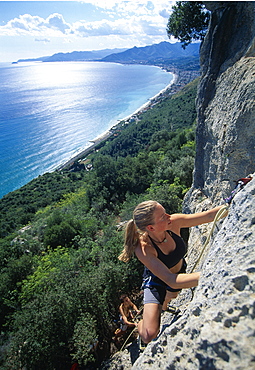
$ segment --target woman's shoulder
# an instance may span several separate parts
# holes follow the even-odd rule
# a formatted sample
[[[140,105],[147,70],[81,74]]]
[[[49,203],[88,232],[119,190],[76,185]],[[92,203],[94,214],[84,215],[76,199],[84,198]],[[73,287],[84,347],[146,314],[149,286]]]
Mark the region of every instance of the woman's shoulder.
[[[177,214],[172,214],[170,219],[171,221],[171,227],[168,229],[172,232],[178,235],[180,234],[180,230],[182,227],[183,222],[184,214],[180,213],[175,213]]]
[[[135,252],[136,255],[139,260],[140,260],[147,257],[148,256],[157,255],[156,251],[151,242],[147,234],[143,234],[139,237],[140,241],[139,245],[136,247]]]

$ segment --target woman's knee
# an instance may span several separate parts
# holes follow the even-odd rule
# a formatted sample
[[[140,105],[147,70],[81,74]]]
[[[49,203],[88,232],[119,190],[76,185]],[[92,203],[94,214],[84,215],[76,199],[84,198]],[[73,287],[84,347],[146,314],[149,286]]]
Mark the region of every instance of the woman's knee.
[[[159,328],[156,330],[147,330],[145,334],[144,342],[147,343],[148,343],[157,337],[157,336],[159,332]]]
[[[139,334],[142,339],[144,343],[148,343],[157,337],[157,336],[159,332],[159,326],[157,327],[154,326],[152,327],[145,328],[142,321],[138,324],[142,324],[140,325],[138,325],[138,330]]]
[[[138,326],[138,330],[139,334],[144,342],[148,343],[158,335],[160,327],[161,304],[152,303],[148,303],[144,305],[143,314],[143,318],[139,324]]]

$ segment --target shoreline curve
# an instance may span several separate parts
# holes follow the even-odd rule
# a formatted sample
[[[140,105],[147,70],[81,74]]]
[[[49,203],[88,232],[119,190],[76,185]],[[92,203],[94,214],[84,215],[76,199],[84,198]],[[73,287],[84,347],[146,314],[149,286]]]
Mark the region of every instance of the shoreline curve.
[[[161,95],[165,93],[175,85],[178,79],[178,74],[169,71],[173,76],[171,82],[164,88],[152,97],[145,103],[132,113],[124,118],[119,120],[108,130],[99,135],[95,139],[88,141],[93,144],[89,145],[88,146],[62,164],[58,165],[52,172],[57,171],[61,171],[68,168],[70,166],[76,161],[87,155],[94,150],[96,146],[104,141],[114,134],[112,131],[118,123],[123,121],[127,121],[131,119],[138,114],[141,114],[146,109],[150,108],[157,100]]]

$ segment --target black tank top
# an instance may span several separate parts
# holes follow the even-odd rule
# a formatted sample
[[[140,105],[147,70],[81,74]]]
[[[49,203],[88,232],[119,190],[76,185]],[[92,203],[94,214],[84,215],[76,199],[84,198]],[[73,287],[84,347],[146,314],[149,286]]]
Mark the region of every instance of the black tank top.
[[[168,268],[172,268],[174,266],[182,259],[183,259],[187,251],[187,247],[182,238],[173,232],[167,231],[172,237],[175,241],[176,247],[173,251],[166,255],[161,250],[151,238],[150,239],[154,248],[156,249],[158,255],[157,258],[165,264]],[[155,277],[147,267],[145,267],[144,270],[143,277],[144,279],[150,276],[152,276],[161,281],[160,279]]]

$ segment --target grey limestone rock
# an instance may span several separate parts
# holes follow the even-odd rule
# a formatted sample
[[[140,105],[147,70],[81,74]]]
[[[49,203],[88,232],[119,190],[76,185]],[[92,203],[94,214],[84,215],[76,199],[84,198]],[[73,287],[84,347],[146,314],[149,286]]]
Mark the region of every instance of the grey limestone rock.
[[[149,369],[186,370],[210,369],[225,370],[240,370],[255,369],[255,177],[235,197],[230,206],[228,216],[224,219],[218,222],[210,241],[197,267],[202,273],[198,287],[193,291],[184,289],[174,303],[181,309],[181,315],[174,318],[170,313],[164,313],[160,335],[148,345],[146,349],[135,361],[130,361],[130,355],[120,364],[119,359],[112,369],[124,369],[145,370]],[[234,181],[255,172],[255,2],[205,2],[207,8],[212,11],[209,29],[201,48],[201,78],[197,96],[197,150],[192,188],[185,197],[184,212],[188,213],[205,210],[223,203],[223,198],[227,197],[234,186]],[[190,272],[201,253],[211,225],[192,228],[189,239],[188,268]]]
[[[255,130],[251,120],[254,115],[254,70],[255,10],[255,2],[205,2],[206,6],[213,9],[209,29],[200,50],[201,74],[201,79],[197,97],[197,151],[194,176],[194,188],[203,188],[209,198],[214,198],[214,194],[211,194],[208,188],[208,184],[217,182],[221,185],[223,180],[228,182],[236,179],[235,176],[243,177],[247,171],[252,172],[249,156],[254,156],[254,131],[250,132],[249,128]],[[231,172],[233,166],[230,160],[238,157],[238,150],[243,159],[235,164],[235,173]],[[247,152],[247,163],[243,160]],[[217,153],[212,152],[215,148],[219,149]],[[220,161],[219,165],[215,166],[215,161]],[[244,148],[248,143],[249,149]],[[247,143],[248,139],[253,142]],[[247,137],[247,130],[250,135]],[[241,132],[245,128],[246,132]]]
[[[147,348],[134,364],[132,369],[138,370],[142,369],[195,370],[199,369],[238,370],[255,369],[255,209],[255,179],[253,179],[235,197],[230,207],[228,216],[217,224],[208,247],[204,251],[198,268],[202,273],[201,280],[195,291],[193,298],[189,291],[184,289],[175,303],[181,308],[182,314],[177,321],[171,322],[171,316],[164,317],[161,334]],[[197,98],[197,148],[193,184],[185,199],[184,212],[202,211],[223,203],[223,198],[227,197],[234,186],[234,181],[255,172],[255,55],[254,51],[255,39],[255,2],[205,2],[212,12],[209,30],[201,48],[201,78]],[[198,259],[211,225],[192,228],[190,232],[188,262],[190,269]]]
[[[201,369],[236,370],[255,369],[255,234],[255,178],[247,186],[236,195],[230,207],[228,216],[224,220],[220,230],[212,240],[210,248],[205,254],[203,263],[201,267],[202,275],[193,297],[185,289],[181,294],[180,298],[176,299],[176,303],[181,308],[182,314],[175,322],[171,322],[171,315],[164,317],[161,333],[156,340],[150,343],[143,354],[137,360],[131,368],[135,370],[160,369],[196,370]]]
[[[196,135],[197,147],[192,188],[186,196],[184,204],[184,211],[188,213],[206,209],[222,202],[229,194],[234,185],[234,181],[246,176],[255,171],[255,126],[254,122],[255,106],[255,55],[254,51],[255,37],[255,2],[205,2],[207,8],[212,10],[210,25],[205,39],[202,45],[200,54],[201,64],[201,79],[197,96],[197,128]],[[192,231],[190,238],[192,246],[195,241],[201,245],[204,233],[207,229],[203,227]]]

